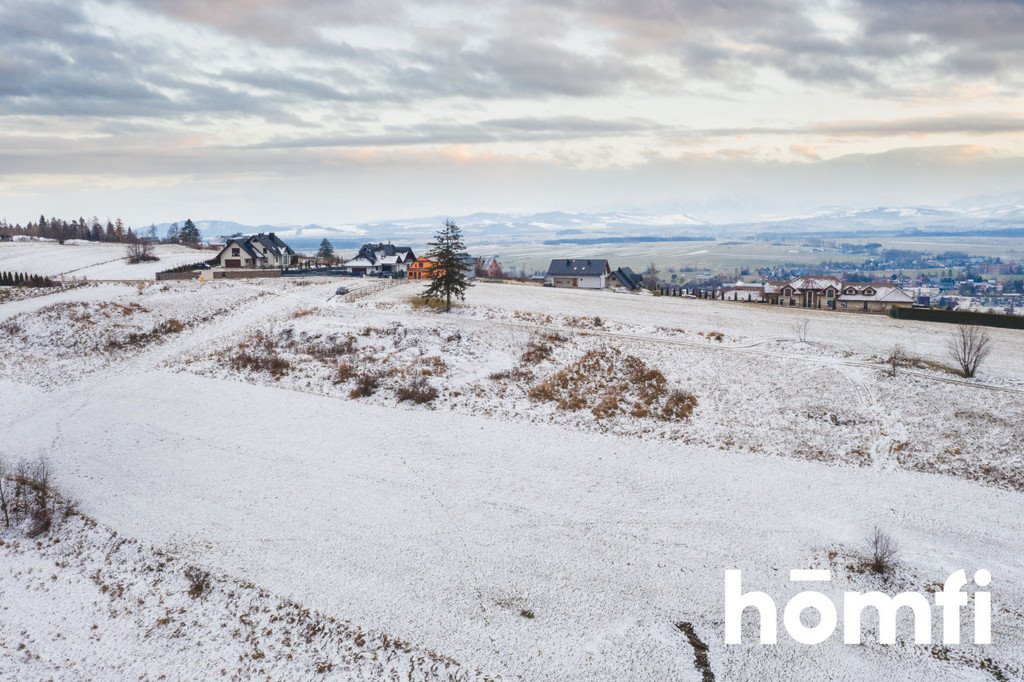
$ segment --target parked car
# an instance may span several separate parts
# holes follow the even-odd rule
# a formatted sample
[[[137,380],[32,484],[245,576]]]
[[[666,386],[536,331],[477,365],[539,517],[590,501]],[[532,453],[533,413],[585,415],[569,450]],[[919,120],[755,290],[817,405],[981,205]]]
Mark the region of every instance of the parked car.
[[[337,288],[335,294],[338,295],[346,295],[351,291],[346,287],[342,286]]]

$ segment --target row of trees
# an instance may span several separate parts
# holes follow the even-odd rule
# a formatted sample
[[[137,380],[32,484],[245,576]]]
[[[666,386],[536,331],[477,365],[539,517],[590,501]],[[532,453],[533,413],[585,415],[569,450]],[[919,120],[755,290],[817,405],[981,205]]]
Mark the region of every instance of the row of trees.
[[[156,226],[152,225],[144,231],[136,232],[119,218],[113,221],[108,219],[104,225],[95,215],[89,220],[83,217],[69,220],[42,216],[36,221],[30,221],[25,225],[8,223],[5,219],[0,219],[0,233],[52,239],[61,244],[69,240],[81,240],[130,244],[143,241],[160,242]],[[163,240],[168,243],[178,243],[195,246],[201,243],[201,236],[199,230],[191,219],[187,219],[183,225],[174,222],[169,228]]]
[[[54,282],[45,276],[25,273],[4,272],[0,274],[0,286],[29,287],[50,287],[55,286]]]

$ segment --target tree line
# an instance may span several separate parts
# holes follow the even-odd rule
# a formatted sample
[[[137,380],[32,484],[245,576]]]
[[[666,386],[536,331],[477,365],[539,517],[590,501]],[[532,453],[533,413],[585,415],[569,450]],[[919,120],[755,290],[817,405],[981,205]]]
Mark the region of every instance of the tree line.
[[[2,272],[0,275],[0,286],[29,287],[50,287],[55,286],[54,282],[45,276],[26,273],[8,272]]]
[[[135,231],[119,218],[102,222],[95,216],[90,219],[80,217],[69,220],[41,215],[37,221],[30,221],[24,225],[7,223],[6,219],[0,219],[0,233],[50,239],[62,244],[69,240],[80,240],[131,244],[145,241],[152,242],[177,243],[193,246],[200,244],[202,240],[200,232],[192,220],[188,219],[181,226],[175,221],[161,240],[156,225],[151,225],[144,231]]]

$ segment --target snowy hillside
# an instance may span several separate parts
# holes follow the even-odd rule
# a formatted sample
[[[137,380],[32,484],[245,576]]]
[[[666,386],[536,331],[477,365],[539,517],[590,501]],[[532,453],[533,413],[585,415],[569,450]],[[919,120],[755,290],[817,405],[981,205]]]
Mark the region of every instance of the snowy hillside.
[[[49,240],[0,242],[0,271],[23,272],[51,276],[82,277],[90,279],[153,280],[156,272],[187,264],[198,263],[213,257],[214,253],[206,250],[199,250],[177,245],[156,245],[153,252],[160,260],[133,264],[128,264],[123,244],[92,242],[73,240],[61,245]]]
[[[481,284],[448,316],[410,304],[419,287],[406,284],[360,296],[372,283],[349,280],[357,296],[334,297],[337,282],[261,280],[90,286],[0,305],[2,456],[47,454],[57,483],[100,528],[61,531],[82,550],[19,541],[0,546],[4,600],[26,606],[0,633],[0,645],[14,652],[22,641],[37,657],[10,655],[8,677],[142,675],[148,668],[100,666],[114,648],[161,661],[194,642],[194,667],[169,667],[173,674],[259,674],[245,627],[239,639],[213,625],[295,604],[342,624],[354,648],[299,650],[285,662],[281,625],[268,619],[260,650],[269,676],[331,677],[316,661],[331,660],[337,679],[376,675],[374,665],[413,666],[439,679],[705,679],[690,632],[707,645],[707,664],[717,679],[1018,679],[1024,675],[1024,570],[1021,566],[1024,384],[1019,331],[992,329],[993,354],[973,381],[944,370],[947,327],[883,317],[504,284]],[[833,582],[816,588],[840,600],[843,590],[927,590],[958,568],[993,572],[993,646],[912,645],[908,620],[900,623],[901,646],[880,646],[876,623],[867,623],[865,645],[847,647],[838,636],[816,647],[723,644],[723,570],[741,567],[745,584],[785,599],[800,588],[786,580],[790,568],[830,568]],[[879,525],[902,546],[894,576],[865,573],[866,535]],[[122,601],[98,595],[94,571],[108,574],[109,531],[131,540],[127,565],[102,583],[126,585]],[[201,567],[216,578],[211,598],[198,604],[186,595],[185,566]],[[98,643],[91,648],[87,622],[60,623],[62,599],[96,620]],[[132,567],[151,563],[154,551],[174,562],[162,584]],[[898,342],[915,357],[892,377],[882,360]],[[170,628],[191,622],[181,643],[152,625],[176,608]],[[50,632],[71,631],[74,645],[52,646]],[[56,562],[71,563],[47,583],[38,574]],[[751,618],[743,625],[748,642],[758,629]],[[403,647],[381,647],[383,633]]]

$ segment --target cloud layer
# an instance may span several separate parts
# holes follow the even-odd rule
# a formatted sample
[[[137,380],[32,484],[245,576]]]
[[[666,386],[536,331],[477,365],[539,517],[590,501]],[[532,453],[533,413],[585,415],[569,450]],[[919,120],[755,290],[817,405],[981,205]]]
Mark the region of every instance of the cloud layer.
[[[893,149],[959,149],[946,162],[972,148],[997,166],[1024,151],[1024,2],[1007,0],[890,2],[882,0],[610,0],[401,2],[397,0],[246,0],[212,3],[195,0],[0,0],[0,214],[52,199],[55,186],[98,203],[116,198],[148,221],[130,187],[175,179],[183,201],[194,181],[223,183],[224,216],[239,210],[230,193],[247,182],[328,183],[357,169],[409,166],[409,181],[443,166],[446,178],[469,177],[487,167],[515,186],[517,174],[546,169],[553,174],[613,171],[628,182],[647,182],[657,164],[692,165],[697,160],[757,164],[768,174],[775,164],[812,165],[846,157],[891,160]],[[359,206],[360,218],[415,212],[417,206]],[[565,199],[580,207],[601,202],[607,193],[580,190]],[[827,187],[801,201],[831,203]],[[315,214],[315,205],[306,219],[342,221],[346,216]],[[711,192],[732,193],[727,174]],[[547,208],[520,194],[521,209]]]

